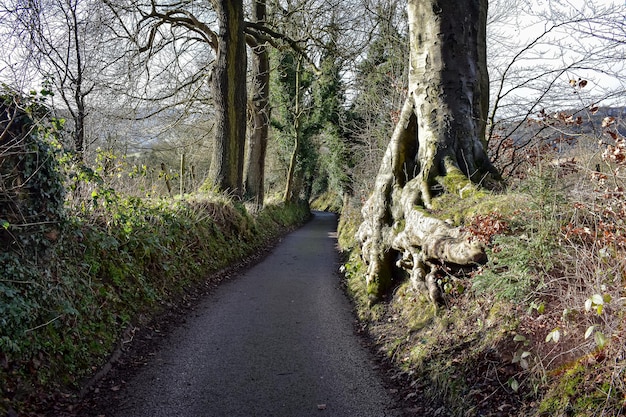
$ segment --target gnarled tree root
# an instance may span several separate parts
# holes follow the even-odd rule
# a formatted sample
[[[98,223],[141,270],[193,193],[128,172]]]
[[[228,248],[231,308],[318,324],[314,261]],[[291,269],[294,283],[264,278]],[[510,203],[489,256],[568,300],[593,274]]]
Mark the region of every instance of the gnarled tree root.
[[[442,265],[467,266],[483,264],[487,259],[483,245],[476,241],[461,227],[454,227],[444,221],[430,216],[426,211],[407,203],[411,199],[403,198],[392,199],[388,193],[388,199],[371,197],[363,208],[364,221],[360,226],[357,236],[361,243],[363,261],[367,266],[366,281],[371,300],[376,301],[391,285],[392,278],[401,270],[407,271],[413,287],[416,291],[426,290],[433,303],[442,304],[443,298],[438,283],[438,274]],[[396,197],[405,194],[396,192]],[[405,187],[405,192],[411,187]]]
[[[471,238],[462,228],[454,227],[443,221],[426,215],[418,210],[411,210],[405,218],[406,224],[405,228],[395,236],[392,242],[392,248],[402,254],[401,260],[397,262],[396,266],[409,270],[411,282],[416,291],[426,286],[430,300],[437,304],[443,304],[443,299],[440,289],[437,284],[437,273],[442,263],[458,265],[475,265],[484,263],[487,259],[483,246]]]

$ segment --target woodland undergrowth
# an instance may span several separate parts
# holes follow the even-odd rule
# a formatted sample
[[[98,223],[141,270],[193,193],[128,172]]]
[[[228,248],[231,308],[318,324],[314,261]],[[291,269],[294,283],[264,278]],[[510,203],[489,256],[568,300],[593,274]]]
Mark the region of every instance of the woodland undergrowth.
[[[45,250],[36,257],[14,251],[0,253],[0,292],[2,296],[2,331],[0,335],[0,415],[12,409],[25,416],[56,402],[60,396],[74,395],[120,343],[127,343],[132,337],[132,332],[177,302],[187,290],[211,280],[211,274],[242,261],[261,250],[280,234],[309,218],[307,204],[269,205],[252,217],[243,205],[221,196],[198,195],[181,200],[145,200],[125,197],[109,190],[98,194],[79,211],[68,213],[62,228]]]
[[[185,298],[187,292],[203,285],[214,285],[220,270],[243,262],[260,252],[287,230],[306,221],[311,214],[307,203],[267,203],[262,210],[251,209],[227,195],[201,191],[176,197],[138,196],[137,188],[130,194],[111,185],[126,177],[127,183],[139,175],[137,171],[108,170],[97,161],[95,169],[84,168],[58,142],[64,121],[51,118],[44,103],[46,91],[42,99],[36,91],[26,98],[10,93],[1,96],[0,146],[0,415],[36,416],[59,401],[77,395],[116,349],[130,342],[135,331]]]
[[[464,227],[486,245],[489,259],[487,264],[463,275],[448,273],[444,267],[438,283],[445,294],[445,306],[436,307],[422,294],[414,292],[407,281],[400,279],[382,302],[372,307],[368,306],[363,267],[354,234],[361,221],[358,204],[344,207],[340,223],[340,244],[347,258],[343,268],[346,283],[364,328],[393,370],[391,375],[405,387],[399,394],[415,415],[488,416],[626,416],[626,173],[626,139],[619,132],[612,117],[603,121],[604,131],[600,137],[578,139],[576,144],[556,152],[552,143],[534,154],[541,156],[520,164],[517,175],[510,179],[506,190],[472,201],[448,194],[438,198],[445,199],[432,214]]]

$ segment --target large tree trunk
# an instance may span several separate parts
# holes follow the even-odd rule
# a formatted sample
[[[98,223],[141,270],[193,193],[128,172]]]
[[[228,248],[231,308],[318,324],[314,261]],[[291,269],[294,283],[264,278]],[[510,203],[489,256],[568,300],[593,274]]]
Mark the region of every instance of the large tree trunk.
[[[287,202],[296,200],[299,194],[300,189],[296,181],[296,171],[301,144],[301,96],[300,81],[302,65],[302,58],[299,54],[296,59],[297,61],[295,73],[295,103],[293,113],[294,117],[293,121],[294,133],[294,142],[286,179],[286,185],[283,200]]]
[[[252,70],[253,75],[251,112],[252,116],[252,125],[248,144],[245,173],[245,192],[247,198],[256,201],[257,205],[261,206],[264,200],[265,158],[267,146],[270,114],[269,95],[270,68],[269,57],[265,44],[261,43],[255,44],[251,46],[253,51]],[[253,20],[257,23],[264,24],[266,17],[266,0],[255,0],[253,7]]]
[[[403,268],[407,270],[416,286],[427,285],[432,300],[441,301],[436,282],[437,265],[442,262],[464,265],[485,261],[485,253],[480,245],[472,242],[460,230],[427,215],[435,190],[459,192],[489,175],[497,176],[483,148],[488,94],[485,35],[487,0],[408,0],[410,38],[410,69],[408,94],[398,123],[386,151],[377,177],[374,192],[362,209],[364,220],[358,232],[364,260],[368,266],[367,277],[368,289],[373,299],[380,297],[389,287],[396,272]]]
[[[216,112],[216,139],[211,162],[211,179],[219,190],[232,192],[236,195],[241,195],[243,187],[243,168],[246,128],[246,109],[247,101],[246,78],[247,64],[246,47],[244,31],[244,13],[242,0],[215,0],[213,2],[219,23],[217,56],[213,75]]]

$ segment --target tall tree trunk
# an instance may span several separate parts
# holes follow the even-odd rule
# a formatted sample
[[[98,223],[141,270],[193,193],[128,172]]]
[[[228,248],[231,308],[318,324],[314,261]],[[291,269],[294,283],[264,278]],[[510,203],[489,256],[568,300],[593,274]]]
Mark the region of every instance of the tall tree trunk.
[[[75,148],[78,161],[82,163],[84,159],[85,135],[85,120],[86,116],[85,107],[85,95],[83,91],[83,73],[84,69],[82,59],[81,49],[79,40],[81,36],[79,32],[79,25],[77,13],[78,2],[73,4],[70,1],[70,14],[72,21],[71,26],[73,34],[76,65],[76,83],[74,97],[77,109],[77,116],[75,122]]]
[[[486,51],[485,36],[487,0],[465,0],[460,2],[452,0],[410,0],[408,4],[411,48],[410,58],[409,93],[415,103],[415,112],[418,122],[418,135],[419,147],[417,156],[421,165],[420,186],[424,204],[429,205],[432,186],[436,177],[448,174],[449,170],[460,170],[472,180],[477,180],[491,169],[482,144],[487,115],[485,110],[488,103],[488,82],[486,68]]]
[[[264,42],[252,45],[252,70],[253,76],[251,113],[252,111],[252,124],[247,151],[245,173],[245,190],[246,198],[254,200],[260,207],[263,203],[264,196],[265,162],[270,114],[269,97],[270,65],[268,52]],[[264,24],[266,19],[266,0],[255,0],[253,7],[253,20],[257,23]]]
[[[301,136],[300,119],[302,115],[301,112],[301,95],[300,82],[302,61],[302,57],[298,54],[295,75],[295,103],[293,112],[294,116],[293,122],[294,126],[294,143],[291,156],[286,180],[286,184],[284,196],[284,201],[294,201],[296,187],[295,174],[300,150]]]
[[[398,123],[387,148],[377,177],[374,192],[362,209],[364,221],[359,230],[363,258],[368,267],[367,275],[368,289],[373,299],[380,297],[389,286],[398,267],[407,269],[415,285],[421,287],[425,283],[433,300],[439,302],[440,296],[436,284],[437,262],[447,262],[462,265],[485,261],[485,253],[480,245],[470,241],[462,231],[427,215],[426,210],[414,207],[429,208],[435,188],[458,193],[489,175],[497,178],[497,173],[488,159],[483,146],[488,98],[485,35],[487,0],[408,0],[410,40],[410,66],[408,94]]]
[[[243,166],[246,130],[246,109],[247,101],[246,78],[247,64],[246,47],[244,31],[244,13],[242,0],[215,0],[213,2],[219,23],[218,32],[218,43],[217,54],[213,77],[216,112],[216,139],[212,157],[210,177],[214,184],[219,190],[232,192],[236,195],[241,195],[243,187]]]

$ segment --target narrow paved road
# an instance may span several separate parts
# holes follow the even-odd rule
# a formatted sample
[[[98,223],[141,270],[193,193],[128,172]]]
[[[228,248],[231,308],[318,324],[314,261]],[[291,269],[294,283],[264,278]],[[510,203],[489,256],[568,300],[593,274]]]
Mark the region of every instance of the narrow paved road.
[[[309,416],[376,417],[401,415],[383,386],[366,351],[353,332],[353,319],[349,303],[339,285],[334,215],[316,212],[314,219],[304,227],[287,236],[266,259],[240,276],[223,284],[197,308],[185,324],[166,338],[151,364],[142,369],[127,385],[118,409],[106,414],[118,417],[238,417],[305,417]]]

